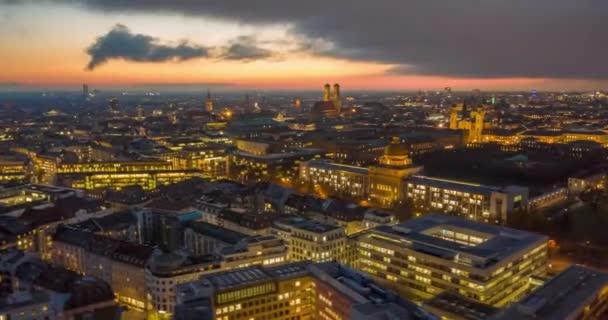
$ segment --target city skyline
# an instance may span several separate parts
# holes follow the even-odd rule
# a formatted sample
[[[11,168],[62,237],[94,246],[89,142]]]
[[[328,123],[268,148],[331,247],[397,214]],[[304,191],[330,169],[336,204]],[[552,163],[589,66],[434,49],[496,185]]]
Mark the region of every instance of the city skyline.
[[[245,4],[228,5],[187,1],[160,2],[156,1],[131,1],[127,4],[113,1],[4,1],[0,2],[0,34],[3,38],[0,83],[1,90],[16,90],[75,88],[86,82],[93,88],[116,88],[158,84],[214,86],[230,90],[254,89],[311,90],[331,79],[353,90],[437,90],[448,86],[460,91],[476,88],[491,90],[602,90],[608,82],[601,58],[608,49],[598,41],[608,28],[601,28],[606,4],[588,1],[575,4],[570,1],[498,1],[482,5],[466,0],[455,5],[442,1],[432,4],[420,0],[403,3],[387,0],[373,6],[363,1],[329,4],[262,1],[254,8]]]

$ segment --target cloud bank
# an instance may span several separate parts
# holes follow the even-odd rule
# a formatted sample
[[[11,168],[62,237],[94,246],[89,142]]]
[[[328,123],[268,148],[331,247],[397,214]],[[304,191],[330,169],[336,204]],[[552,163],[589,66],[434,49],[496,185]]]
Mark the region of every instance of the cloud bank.
[[[153,37],[141,34],[134,34],[124,25],[119,24],[115,26],[106,34],[97,38],[95,42],[87,48],[86,52],[90,55],[91,59],[86,68],[89,70],[93,70],[100,65],[105,63],[112,59],[121,59],[129,61],[144,62],[159,62],[176,60],[181,61],[208,56],[208,49],[204,47],[183,42],[173,46],[159,43],[159,40]]]
[[[273,0],[234,0],[226,1],[204,0],[81,0],[46,0],[70,4],[105,12],[127,12],[145,14],[169,13],[197,17],[208,17],[252,25],[288,25],[292,33],[306,39],[321,40],[333,44],[330,50],[317,51],[316,54],[360,61],[365,61],[396,65],[390,72],[394,74],[415,74],[441,76],[489,78],[522,77],[575,79],[608,79],[608,40],[608,1],[602,0],[348,0],[317,0],[295,1]],[[238,57],[253,53],[263,56],[263,52],[254,52],[236,45],[231,56]]]

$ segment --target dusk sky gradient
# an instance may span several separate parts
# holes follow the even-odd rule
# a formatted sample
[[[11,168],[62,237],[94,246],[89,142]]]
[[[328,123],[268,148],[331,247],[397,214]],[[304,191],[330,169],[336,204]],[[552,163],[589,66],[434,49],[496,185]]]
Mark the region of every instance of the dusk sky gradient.
[[[398,90],[439,89],[449,86],[456,90],[485,89],[508,90],[600,90],[608,88],[608,0],[339,0],[327,1],[241,0],[209,1],[179,0],[173,1],[151,0],[114,1],[108,0],[0,0],[0,87],[37,88],[76,88],[83,83],[100,88],[134,86],[145,84],[192,84],[209,85],[226,84],[226,89],[316,89],[326,82],[340,82],[345,89]]]

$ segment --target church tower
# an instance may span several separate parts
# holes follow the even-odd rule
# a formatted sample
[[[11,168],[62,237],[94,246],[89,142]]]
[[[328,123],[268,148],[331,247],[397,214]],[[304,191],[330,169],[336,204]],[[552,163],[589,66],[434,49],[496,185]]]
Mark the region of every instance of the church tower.
[[[341,111],[342,105],[340,94],[340,85],[336,83],[333,87],[333,91],[332,100],[335,108],[338,113],[342,112]]]

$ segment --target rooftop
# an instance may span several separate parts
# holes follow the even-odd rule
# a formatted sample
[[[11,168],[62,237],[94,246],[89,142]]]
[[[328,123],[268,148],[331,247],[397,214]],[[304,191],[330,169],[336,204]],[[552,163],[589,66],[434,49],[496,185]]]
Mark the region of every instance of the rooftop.
[[[366,168],[355,166],[337,163],[328,160],[322,159],[317,160],[312,160],[308,161],[309,167],[313,167],[326,169],[337,170],[345,171],[358,174],[367,175],[369,170]]]
[[[608,273],[598,271],[577,265],[573,265],[544,284],[527,297],[518,303],[514,304],[503,312],[498,319],[519,319],[523,320],[530,319],[542,320],[559,319],[570,319],[568,315],[580,313],[585,307],[593,302],[603,291],[608,290]]]
[[[335,230],[341,228],[338,226],[325,224],[310,220],[300,217],[290,217],[288,218],[282,219],[275,222],[275,226],[280,228],[283,225],[293,228],[315,233],[324,233]]]
[[[467,192],[475,194],[490,194],[493,192],[501,192],[501,187],[483,185],[461,181],[443,179],[424,176],[412,176],[406,180],[409,183],[418,184],[422,184],[427,186],[434,187],[441,189],[456,190]]]
[[[378,241],[387,241],[393,245],[400,246],[429,255],[482,269],[489,268],[500,261],[519,254],[526,249],[530,249],[535,246],[539,246],[547,241],[548,237],[541,235],[494,225],[477,222],[457,217],[434,214],[430,214],[419,218],[411,220],[392,226],[379,226],[366,233],[362,234],[361,237],[371,237]]]
[[[304,275],[307,273],[307,266],[311,263],[307,261],[303,261],[299,262],[291,263],[273,267],[266,267],[266,268],[258,266],[239,269],[212,274],[204,277],[204,279],[218,291],[226,290],[237,287],[241,287],[276,279],[282,279],[296,277]]]
[[[231,244],[235,244],[247,237],[247,235],[237,232],[218,226],[204,222],[200,221],[191,221],[187,224],[187,228],[189,228],[196,232],[205,236],[217,239],[225,243]]]

